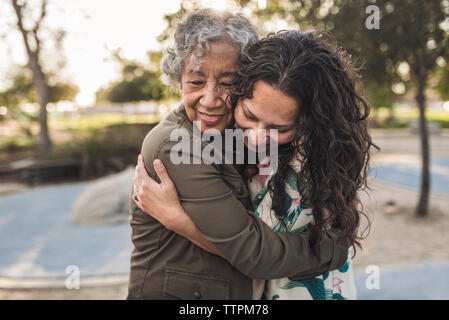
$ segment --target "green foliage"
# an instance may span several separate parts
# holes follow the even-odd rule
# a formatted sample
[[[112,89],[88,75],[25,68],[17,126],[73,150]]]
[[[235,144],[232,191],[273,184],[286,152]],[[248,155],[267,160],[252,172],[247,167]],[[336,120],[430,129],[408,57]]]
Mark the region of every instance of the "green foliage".
[[[0,104],[7,106],[9,108],[16,108],[22,103],[39,103],[39,98],[33,85],[32,72],[24,67],[17,67],[12,69],[9,81],[10,85],[4,90],[0,92]],[[80,89],[75,85],[69,82],[57,82],[52,85],[47,85],[49,98],[49,102],[56,102],[66,100],[73,101]]]
[[[158,80],[155,74],[146,70],[141,72],[144,74],[136,75],[129,79],[126,75],[130,73],[128,69],[128,73],[123,74],[125,79],[112,85],[108,94],[107,95],[107,99],[112,102],[123,102],[147,100],[160,100],[163,94],[162,87],[158,85]]]
[[[384,129],[393,128],[397,129],[402,128],[407,128],[413,121],[418,121],[419,117],[419,111],[417,108],[409,109],[403,109],[393,108],[394,117],[393,119],[389,119],[391,115],[391,108],[379,107],[373,114],[377,120],[375,127]],[[429,122],[433,122],[438,124],[442,128],[449,128],[449,112],[445,111],[433,110],[426,110],[426,118]]]
[[[4,138],[0,138],[0,151],[5,152],[9,152],[16,151],[24,149],[28,149],[36,146],[37,145],[37,141],[35,137],[8,137]]]
[[[447,101],[449,100],[449,65],[447,64],[444,66],[438,67],[435,73],[435,76],[437,80],[436,84],[434,88],[437,92],[442,100]]]
[[[178,22],[182,20],[183,16],[189,11],[200,7],[200,2],[197,0],[183,0],[180,5],[180,9],[176,12],[172,14],[167,14],[163,16],[163,18],[166,24],[166,27],[162,33],[158,36],[157,40],[163,45],[168,41],[174,37],[175,31],[176,26]],[[189,8],[190,10],[186,9]]]
[[[10,84],[6,89],[0,92],[0,104],[12,108],[17,107],[20,103],[27,102],[35,102],[38,98],[32,84],[32,76],[30,71],[24,68],[20,68],[10,76],[11,79],[9,80]]]
[[[8,163],[9,159],[16,159],[26,152],[28,157],[35,157],[38,161],[55,160],[62,160],[75,161],[79,163],[81,168],[81,178],[92,178],[123,170],[128,166],[136,164],[138,153],[139,155],[143,139],[146,135],[157,123],[135,123],[131,124],[121,123],[86,131],[82,131],[72,132],[70,138],[58,142],[56,138],[54,145],[51,151],[45,154],[36,153],[37,141],[35,137],[22,137],[0,138],[0,163]]]
[[[75,118],[71,118],[54,116],[50,117],[49,124],[51,130],[57,131],[79,133],[93,131],[105,128],[106,127],[116,125],[126,125],[143,123],[152,124],[160,121],[160,117],[152,114],[138,115],[132,115],[112,113],[105,114],[83,115]]]
[[[121,171],[130,165],[136,165],[137,157],[140,152],[142,142],[145,136],[156,124],[118,124],[99,129],[93,130],[83,133],[79,133],[68,143],[59,144],[55,145],[53,149],[45,158],[49,160],[64,159],[78,160],[81,164],[83,178],[90,178],[104,175],[113,172]]]
[[[79,91],[79,87],[73,84],[69,83],[58,83],[55,85],[48,85],[49,102],[53,102],[54,103],[60,101],[73,101],[77,95]]]
[[[392,85],[402,81],[407,89],[416,84],[416,77],[423,74],[427,75],[436,67],[436,58],[449,56],[449,39],[447,29],[442,28],[449,18],[449,10],[447,1],[431,0],[427,1],[401,0],[341,0],[337,1],[315,0],[269,0],[265,9],[257,9],[253,12],[260,25],[267,21],[282,19],[303,30],[313,29],[319,31],[332,34],[328,42],[333,42],[348,51],[356,65],[360,66],[368,96],[373,106],[390,106],[399,98],[392,90]],[[368,6],[374,4],[379,8],[381,16],[380,29],[367,29],[365,23],[368,15],[365,11]],[[402,62],[406,62],[410,68],[410,79],[404,79],[398,72],[398,65]],[[257,1],[243,0],[235,0],[242,7],[252,7],[257,8]],[[447,92],[448,82],[445,77],[441,77],[440,92]]]
[[[162,55],[161,52],[155,51],[148,52],[149,62],[147,66],[141,64],[135,61],[131,61],[124,58],[120,55],[120,49],[113,53],[114,60],[121,65],[121,78],[111,83],[106,87],[99,90],[96,94],[96,99],[97,103],[104,102],[114,102],[118,103],[138,101],[158,101],[170,98],[178,98],[179,94],[173,92],[161,82],[160,78],[161,74],[159,66]]]

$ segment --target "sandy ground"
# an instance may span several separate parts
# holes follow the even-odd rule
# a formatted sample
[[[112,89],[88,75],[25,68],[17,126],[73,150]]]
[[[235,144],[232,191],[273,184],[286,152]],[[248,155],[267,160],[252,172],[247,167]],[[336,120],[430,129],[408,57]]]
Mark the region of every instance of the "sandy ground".
[[[429,215],[425,218],[417,218],[414,212],[419,196],[418,192],[383,183],[378,180],[371,179],[369,185],[373,189],[367,194],[362,192],[360,196],[372,223],[371,231],[367,238],[362,242],[363,250],[354,258],[354,266],[360,268],[370,265],[394,265],[407,267],[416,265],[424,262],[449,260],[449,251],[446,246],[449,241],[449,196],[431,195],[429,203]],[[407,130],[374,130],[371,132],[374,142],[382,149],[372,157],[372,164],[380,163],[392,157],[416,157],[420,152],[420,141],[418,136],[409,134]],[[449,131],[444,131],[439,135],[430,136],[431,157],[449,158]],[[394,207],[387,206],[388,201],[396,202]]]
[[[425,218],[417,218],[413,212],[418,198],[418,192],[385,184],[372,179],[370,185],[373,190],[368,195],[361,193],[365,211],[369,216],[372,222],[371,231],[366,239],[362,241],[363,250],[358,250],[357,255],[354,260],[354,266],[356,270],[362,270],[369,265],[411,267],[427,262],[442,261],[449,261],[449,251],[447,247],[449,240],[449,196],[431,196],[429,216]],[[114,285],[99,287],[82,287],[78,290],[58,289],[0,289],[0,299],[125,299],[127,292],[127,283],[120,285]],[[383,151],[373,157],[373,161],[381,161],[382,157],[390,153],[401,154],[407,153],[416,154],[419,150],[419,143],[416,136],[409,136],[402,133],[388,135],[383,132],[374,132],[373,136],[376,143],[380,145]],[[432,155],[436,155],[449,158],[449,140],[447,134],[432,137]],[[386,205],[388,201],[395,201],[394,208]]]
[[[69,289],[0,289],[0,300],[75,300],[122,300],[126,298],[127,292],[127,284],[120,285],[116,285],[95,287],[82,287],[79,289],[67,290]]]
[[[354,266],[360,268],[370,265],[400,265],[406,267],[415,265],[420,262],[449,260],[449,251],[447,247],[449,240],[449,198],[431,196],[429,216],[425,218],[420,218],[416,216],[414,211],[418,196],[416,192],[384,184],[374,180],[371,184],[373,191],[370,196],[362,194],[363,201],[367,213],[371,220],[371,230],[368,236],[362,242],[363,250],[359,251],[354,260]],[[394,208],[385,204],[392,199],[396,204]]]

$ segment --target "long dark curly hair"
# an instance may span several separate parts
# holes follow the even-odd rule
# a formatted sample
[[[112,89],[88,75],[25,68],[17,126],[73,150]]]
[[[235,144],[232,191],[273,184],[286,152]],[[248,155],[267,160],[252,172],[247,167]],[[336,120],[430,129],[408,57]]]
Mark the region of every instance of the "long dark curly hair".
[[[319,243],[324,231],[333,228],[341,230],[343,236],[354,249],[355,256],[356,245],[361,248],[360,240],[364,237],[359,232],[361,216],[365,216],[368,222],[365,231],[369,231],[370,223],[368,216],[363,212],[362,204],[358,196],[358,191],[368,189],[367,180],[371,145],[379,149],[372,141],[367,128],[367,120],[370,110],[369,105],[362,95],[358,93],[360,77],[343,49],[333,49],[322,40],[323,35],[313,32],[283,31],[274,35],[270,35],[254,44],[242,58],[236,90],[229,97],[230,104],[234,109],[240,99],[251,98],[255,82],[263,81],[285,94],[296,99],[299,104],[296,133],[293,140],[289,143],[279,146],[278,168],[268,185],[272,198],[272,208],[278,220],[283,222],[287,214],[284,199],[285,183],[289,164],[295,155],[302,165],[297,177],[297,183],[303,208],[312,208],[314,221],[311,227],[311,245],[315,252],[319,255]],[[254,167],[247,165],[244,176],[250,179],[255,175]]]

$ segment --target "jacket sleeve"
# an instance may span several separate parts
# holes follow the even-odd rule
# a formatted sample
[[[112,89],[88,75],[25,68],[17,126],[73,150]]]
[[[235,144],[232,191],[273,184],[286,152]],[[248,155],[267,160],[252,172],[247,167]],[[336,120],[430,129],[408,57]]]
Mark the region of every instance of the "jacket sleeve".
[[[182,205],[204,237],[216,246],[226,259],[241,272],[251,278],[264,279],[274,279],[288,277],[292,280],[304,279],[314,274],[318,274],[341,267],[347,259],[348,247],[337,241],[338,232],[332,230],[324,234],[320,247],[320,258],[314,255],[309,245],[310,233],[284,234],[274,232],[259,218],[252,212],[247,210],[237,198],[222,176],[217,166],[204,164],[174,164],[169,157],[172,143],[166,142],[152,156],[146,157],[145,143],[142,150],[145,161],[145,165],[151,176],[155,178],[152,160],[158,158],[163,162],[169,175],[176,186]]]

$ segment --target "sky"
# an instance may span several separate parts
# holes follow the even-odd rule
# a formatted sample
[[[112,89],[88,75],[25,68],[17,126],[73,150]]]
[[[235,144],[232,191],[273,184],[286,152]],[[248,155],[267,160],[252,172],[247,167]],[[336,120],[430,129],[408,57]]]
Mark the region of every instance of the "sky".
[[[156,38],[165,29],[164,14],[176,12],[179,8],[181,0],[50,0],[49,13],[45,21],[50,28],[62,27],[67,33],[64,43],[64,51],[67,63],[64,73],[72,81],[81,88],[75,102],[83,105],[93,104],[95,100],[95,91],[119,76],[118,66],[110,59],[112,50],[122,47],[122,55],[128,59],[145,61],[147,51],[161,49]],[[27,60],[20,34],[14,30],[15,17],[8,0],[0,0],[0,74],[6,72],[13,63],[25,64]],[[220,9],[226,9],[227,0],[203,0],[203,5]],[[27,0],[30,5],[41,2],[36,0]],[[5,84],[4,79],[0,75],[0,88]]]

